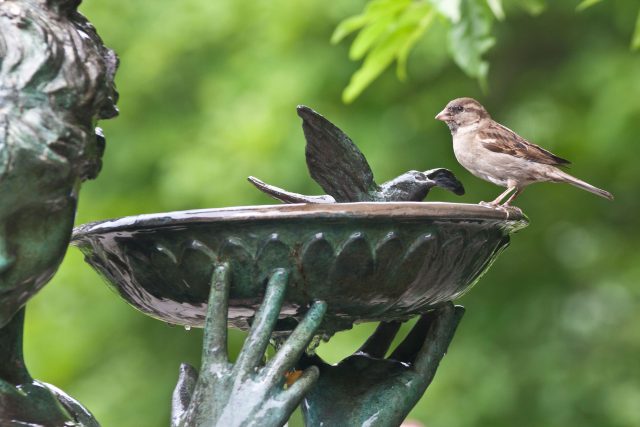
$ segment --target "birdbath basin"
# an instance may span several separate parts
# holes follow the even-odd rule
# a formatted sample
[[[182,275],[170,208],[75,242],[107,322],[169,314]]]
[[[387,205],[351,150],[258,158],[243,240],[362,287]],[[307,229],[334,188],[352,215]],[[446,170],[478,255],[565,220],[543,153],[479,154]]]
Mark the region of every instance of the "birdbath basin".
[[[526,226],[528,222],[521,213],[465,204],[429,202],[379,203],[301,204],[241,207],[173,212],[135,216],[86,224],[75,229],[72,241],[84,254],[86,260],[123,299],[145,314],[172,324],[201,327],[204,321],[212,271],[216,264],[225,263],[230,267],[232,281],[229,302],[229,325],[245,330],[249,327],[256,308],[261,302],[269,275],[276,268],[289,269],[290,277],[285,301],[276,330],[291,331],[313,300],[325,300],[329,306],[321,331],[326,334],[349,328],[356,322],[402,320],[427,311],[444,302],[454,300],[470,289],[508,244],[510,234]]]

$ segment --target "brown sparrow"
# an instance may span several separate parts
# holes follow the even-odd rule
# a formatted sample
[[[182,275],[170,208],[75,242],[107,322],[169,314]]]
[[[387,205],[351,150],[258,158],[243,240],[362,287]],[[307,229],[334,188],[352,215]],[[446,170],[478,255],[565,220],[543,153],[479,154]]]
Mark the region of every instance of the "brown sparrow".
[[[567,183],[610,200],[614,197],[607,191],[597,188],[562,171],[559,167],[570,165],[569,161],[565,160],[538,146],[527,141],[511,130],[494,121],[480,103],[470,98],[461,98],[450,101],[447,105],[435,118],[445,122],[452,133],[454,153],[460,164],[476,176],[508,189],[488,205],[497,206],[509,193],[514,192],[502,206],[507,206],[530,184],[538,182],[560,182]]]

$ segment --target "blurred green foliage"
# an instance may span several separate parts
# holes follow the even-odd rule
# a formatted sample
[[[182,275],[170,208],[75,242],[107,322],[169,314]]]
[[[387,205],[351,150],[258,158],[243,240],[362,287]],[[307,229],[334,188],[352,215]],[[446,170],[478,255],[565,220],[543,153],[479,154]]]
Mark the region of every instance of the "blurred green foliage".
[[[449,55],[468,76],[478,79],[482,88],[486,91],[489,63],[483,56],[495,45],[495,38],[492,32],[494,20],[502,20],[506,17],[502,0],[370,0],[363,11],[359,14],[343,20],[337,27],[332,37],[332,42],[336,44],[355,31],[359,31],[352,44],[349,53],[350,60],[358,60],[365,58],[359,70],[354,73],[342,96],[344,101],[348,103],[355,99],[395,60],[397,64],[397,74],[399,79],[406,80],[406,61],[413,47],[432,25],[435,17],[445,24],[438,29],[447,33]],[[505,2],[509,8],[523,10],[533,15],[541,13],[546,6],[546,0],[511,0]],[[640,12],[638,12],[638,19],[631,46],[635,49],[640,48]],[[583,11],[603,0],[584,0],[577,5],[576,11]]]
[[[380,182],[410,169],[449,167],[464,181],[468,194],[459,198],[434,189],[429,199],[476,203],[494,198],[501,189],[472,177],[454,161],[448,128],[432,118],[450,99],[461,96],[478,97],[495,118],[526,137],[575,162],[570,172],[616,194],[612,203],[568,186],[541,184],[526,190],[518,204],[532,220],[476,287],[460,301],[468,310],[435,380],[411,416],[430,427],[513,426],[640,426],[640,233],[638,229],[640,170],[640,55],[629,53],[629,34],[636,22],[638,0],[608,0],[576,14],[574,2],[549,2],[539,17],[506,8],[507,19],[493,23],[494,48],[486,54],[492,68],[487,96],[448,58],[446,23],[434,18],[428,37],[417,39],[407,66],[411,78],[402,83],[388,70],[349,107],[341,103],[341,91],[354,71],[344,44],[330,45],[330,35],[340,22],[364,9],[365,2],[188,0],[172,1],[88,0],[82,8],[123,61],[117,79],[121,95],[121,117],[103,123],[108,145],[100,178],[84,185],[76,223],[134,214],[196,208],[272,203],[245,181],[249,174],[299,193],[321,193],[308,176],[304,160],[304,140],[294,106],[302,103],[317,109],[345,130],[363,150]],[[168,425],[170,397],[181,361],[199,365],[201,331],[171,327],[136,312],[105,287],[72,247],[57,276],[28,306],[25,355],[33,375],[62,388],[89,407],[105,427],[158,427]],[[366,324],[336,336],[318,352],[333,363],[357,348],[375,325]],[[230,345],[237,352],[244,335],[233,332]],[[527,0],[531,8],[539,7],[539,0]]]

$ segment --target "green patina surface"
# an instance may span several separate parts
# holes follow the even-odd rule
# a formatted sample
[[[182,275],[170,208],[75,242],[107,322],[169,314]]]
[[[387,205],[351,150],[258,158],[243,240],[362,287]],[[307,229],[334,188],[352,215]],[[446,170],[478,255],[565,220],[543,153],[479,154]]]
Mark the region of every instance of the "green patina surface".
[[[363,321],[383,321],[404,320],[459,297],[475,283],[509,242],[509,234],[525,224],[521,219],[504,220],[505,213],[473,205],[424,203],[358,203],[344,204],[260,206],[243,208],[177,212],[126,218],[85,225],[75,230],[73,242],[85,253],[86,259],[127,302],[143,312],[166,322],[188,326],[202,326],[205,316],[210,274],[215,263],[226,262],[232,271],[229,325],[248,330],[255,308],[261,303],[268,275],[277,267],[291,271],[290,285],[277,329],[281,331],[291,330],[312,300],[324,300],[329,306],[321,331],[329,335]]]
[[[36,425],[55,426],[80,424],[90,426],[98,425],[85,409],[58,389],[31,378],[25,366],[22,355],[23,306],[54,274],[65,253],[71,235],[80,183],[97,175],[100,169],[104,140],[95,125],[97,120],[115,116],[117,94],[112,83],[117,64],[116,55],[104,46],[92,26],[76,11],[79,1],[48,0],[14,1],[0,1],[0,365],[0,425]]]

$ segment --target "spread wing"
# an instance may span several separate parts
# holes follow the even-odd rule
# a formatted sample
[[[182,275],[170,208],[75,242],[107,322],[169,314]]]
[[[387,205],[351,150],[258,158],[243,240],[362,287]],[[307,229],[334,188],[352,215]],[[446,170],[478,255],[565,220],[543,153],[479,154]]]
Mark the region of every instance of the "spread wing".
[[[322,188],[326,193],[332,196],[338,202],[354,202],[371,200],[370,191],[374,191],[378,188],[374,181],[373,174],[369,165],[361,152],[347,135],[325,118],[306,106],[299,106],[297,110],[298,114],[303,120],[303,129],[306,140],[306,161],[311,176]]]
[[[546,150],[536,145],[529,142],[511,130],[495,122],[489,127],[479,132],[478,136],[483,146],[487,149],[493,152],[506,154],[533,162],[557,166],[567,165],[571,163],[568,160],[561,158]]]

